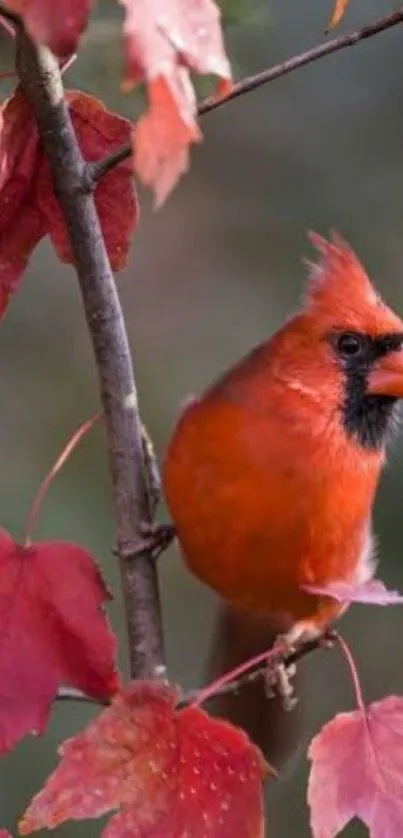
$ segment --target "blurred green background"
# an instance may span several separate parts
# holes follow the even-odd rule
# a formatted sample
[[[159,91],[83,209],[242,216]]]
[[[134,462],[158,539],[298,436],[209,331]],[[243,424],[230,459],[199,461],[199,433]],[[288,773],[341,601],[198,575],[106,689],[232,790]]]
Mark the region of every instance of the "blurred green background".
[[[191,169],[161,212],[153,213],[149,196],[142,194],[142,219],[134,239],[128,268],[118,279],[131,341],[143,416],[161,454],[183,397],[200,389],[254,344],[268,336],[297,304],[306,274],[300,257],[310,255],[305,231],[337,229],[352,243],[388,301],[403,313],[403,100],[402,61],[403,30],[403,25],[323,60],[233,102],[202,119],[205,142],[193,152]],[[1,523],[19,538],[37,486],[70,434],[99,407],[93,361],[74,272],[59,263],[47,242],[37,250],[0,332],[0,373],[2,404],[0,429],[1,475]],[[125,640],[117,568],[111,553],[114,531],[103,434],[98,427],[83,442],[53,486],[41,516],[38,536],[76,540],[93,551],[117,597],[110,611],[124,651]],[[305,798],[307,770],[306,744],[319,727],[337,711],[353,707],[353,695],[345,665],[337,651],[317,654],[303,663],[304,715],[298,746],[280,779],[268,789],[268,833],[274,838],[309,837]],[[226,30],[228,49],[237,76],[258,70],[321,41],[332,3],[322,0],[250,1],[242,24],[231,23]],[[189,688],[200,683],[214,621],[217,599],[187,574],[174,548],[161,559],[161,583],[170,675]],[[341,625],[357,658],[367,700],[403,690],[402,610],[353,607]],[[16,820],[55,763],[56,745],[80,729],[93,710],[66,703],[56,706],[45,738],[25,740],[11,756],[3,759],[0,792],[0,823],[16,832]],[[118,16],[114,3],[100,5],[66,82],[103,97],[109,106],[129,115],[137,113],[142,98],[119,94],[122,60],[118,38]],[[403,588],[401,501],[403,490],[403,443],[398,441],[392,448],[375,511],[383,578],[389,586]],[[393,3],[380,0],[352,0],[340,31],[353,28],[393,9]],[[66,838],[100,835],[99,822],[65,826],[56,832]],[[245,15],[239,3],[227,2],[232,18]],[[344,833],[351,838],[367,834],[355,824]]]

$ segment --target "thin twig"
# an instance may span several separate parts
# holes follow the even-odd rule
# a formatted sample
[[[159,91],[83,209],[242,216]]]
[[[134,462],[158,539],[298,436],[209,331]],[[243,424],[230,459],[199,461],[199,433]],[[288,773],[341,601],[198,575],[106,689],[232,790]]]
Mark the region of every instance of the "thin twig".
[[[219,108],[236,98],[244,94],[252,91],[274,80],[322,58],[350,46],[354,46],[360,42],[374,35],[387,30],[403,22],[403,6],[396,11],[379,19],[372,24],[368,24],[360,29],[326,41],[316,46],[268,68],[256,74],[246,77],[235,84],[228,95],[222,98],[212,97],[203,100],[198,107],[198,114],[201,116]],[[129,142],[101,160],[88,164],[88,179],[94,183],[117,165],[132,155],[132,146]]]
[[[93,197],[85,188],[85,165],[64,98],[63,86],[58,62],[47,48],[36,46],[23,30],[17,38],[17,71],[32,108],[52,172],[55,190],[68,229],[81,291],[88,328],[93,345],[108,436],[109,457],[112,476],[118,547],[125,604],[129,646],[130,668],[133,678],[161,677],[164,673],[163,641],[157,576],[151,550],[138,555],[138,542],[142,540],[141,523],[151,521],[147,485],[144,472],[142,430],[130,352],[124,320]]]
[[[87,174],[88,182],[95,184],[106,174],[122,162],[130,157],[132,153],[132,144],[129,143],[122,146],[101,160],[87,163]]]
[[[207,99],[200,103],[198,112],[201,116],[242,95],[324,57],[350,46],[354,46],[358,43],[374,35],[391,28],[403,22],[403,6],[397,11],[357,30],[324,42],[295,56],[256,74],[248,77],[235,84],[229,94],[223,99],[211,98]]]
[[[343,651],[345,645],[337,632],[331,630],[315,640],[305,642],[295,651],[283,659],[284,664],[289,667],[298,662],[313,651],[332,647],[336,641],[343,645]],[[264,677],[267,672],[267,665],[257,667],[236,679],[227,683],[206,699],[206,703],[218,696],[226,695],[238,692],[246,685]],[[101,701],[73,688],[67,687],[60,687],[55,699],[65,701],[72,700],[100,706],[106,706],[110,704],[110,700]],[[196,689],[182,694],[177,706],[179,709],[192,704],[199,699],[200,690]]]
[[[298,662],[307,655],[316,650],[321,649],[332,648],[339,636],[337,632],[333,630],[329,630],[316,639],[308,641],[302,644],[294,651],[283,658],[283,662],[287,668]],[[230,681],[206,698],[206,702],[213,700],[218,696],[226,695],[236,693],[246,685],[262,678],[267,674],[267,664],[263,664],[233,680]],[[199,700],[200,690],[196,689],[183,694],[178,705],[180,707],[195,703]]]

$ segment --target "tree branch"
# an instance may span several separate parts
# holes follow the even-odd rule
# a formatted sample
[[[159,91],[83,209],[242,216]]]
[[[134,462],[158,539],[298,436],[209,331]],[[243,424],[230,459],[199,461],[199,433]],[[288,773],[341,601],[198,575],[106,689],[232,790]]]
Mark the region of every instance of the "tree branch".
[[[97,161],[88,162],[86,168],[86,172],[87,182],[94,187],[98,181],[106,174],[114,168],[120,163],[129,158],[132,154],[132,144],[129,143],[122,146],[112,153]]]
[[[34,45],[25,32],[19,31],[17,41],[17,72],[32,107],[42,141],[52,172],[55,190],[68,229],[81,291],[87,323],[94,351],[107,430],[110,467],[112,475],[118,549],[125,603],[131,675],[139,678],[160,677],[164,674],[162,629],[156,569],[151,550],[145,550],[142,540],[142,524],[151,522],[151,513],[144,470],[142,431],[129,346],[123,316],[93,198],[86,186],[85,176],[86,166],[79,147],[66,103],[58,63],[48,49]]]
[[[198,105],[198,114],[201,116],[219,108],[236,98],[254,90],[274,80],[322,58],[350,46],[354,46],[364,40],[389,29],[403,22],[403,6],[396,11],[379,19],[372,24],[367,25],[358,30],[334,38],[268,68],[254,75],[249,76],[234,84],[233,88],[227,96],[221,98],[211,97],[204,100]],[[103,176],[117,165],[132,155],[132,146],[129,142],[101,160],[88,164],[88,179],[94,184]]]
[[[291,667],[307,655],[316,650],[321,649],[333,648],[334,644],[339,640],[339,634],[333,629],[329,629],[316,639],[304,642],[294,651],[282,658],[286,668]],[[245,685],[264,677],[267,673],[267,663],[261,666],[257,666],[253,669],[219,687],[206,698],[206,703],[218,696],[236,693]],[[110,705],[110,700],[100,701],[74,688],[66,687],[60,687],[56,697],[57,701],[76,701],[101,706],[106,706]],[[196,689],[183,693],[177,705],[178,709],[188,706],[199,700],[200,689]]]
[[[248,77],[235,84],[229,94],[222,99],[210,98],[201,102],[198,108],[198,113],[202,115],[218,108],[237,97],[254,90],[278,78],[286,75],[302,67],[347,47],[353,46],[366,39],[395,26],[403,22],[403,6],[395,12],[379,19],[372,24],[368,24],[360,29],[324,42],[291,58]]]
[[[323,649],[332,648],[338,639],[338,633],[333,629],[328,629],[319,637],[313,640],[309,640],[302,643],[297,649],[282,657],[282,661],[287,669],[293,666],[308,654],[319,649]],[[242,687],[267,675],[267,662],[250,670],[219,687],[205,698],[206,702],[214,699],[218,696],[230,694],[238,692]],[[186,706],[199,700],[200,690],[196,689],[183,694],[180,700],[179,707]],[[280,655],[277,662],[281,661]]]

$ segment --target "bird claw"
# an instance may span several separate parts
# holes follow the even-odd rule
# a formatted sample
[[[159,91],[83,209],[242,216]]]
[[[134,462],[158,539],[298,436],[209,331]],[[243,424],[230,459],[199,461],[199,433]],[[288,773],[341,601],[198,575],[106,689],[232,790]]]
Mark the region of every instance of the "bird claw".
[[[281,699],[282,706],[285,711],[291,711],[297,705],[298,700],[294,693],[294,687],[291,683],[291,679],[296,675],[296,664],[286,665],[282,659],[268,662],[267,668],[265,674],[265,689],[267,697],[277,697]]]
[[[152,522],[140,522],[140,531],[144,537],[142,544],[140,542],[140,552],[151,551],[153,558],[156,559],[166,550],[176,536],[176,529],[172,523],[163,524]]]
[[[319,646],[324,649],[328,649],[332,648],[335,644],[338,638],[338,633],[336,629],[328,628],[319,639]]]
[[[153,559],[157,560],[163,551],[164,552],[176,536],[176,529],[171,523],[163,524],[152,522],[140,522],[140,532],[143,537],[138,539],[135,546],[125,551],[116,551],[121,558],[126,559],[132,559],[150,552]]]
[[[288,711],[293,709],[297,705],[298,700],[294,694],[294,688],[290,681],[296,675],[296,664],[292,662],[287,664],[286,660],[293,657],[297,650],[295,643],[287,635],[278,637],[275,646],[273,650],[274,654],[272,658],[268,660],[265,676],[265,688],[267,697],[279,697],[282,703],[283,708]],[[321,637],[318,637],[316,642],[319,647],[324,649],[331,648],[337,640],[338,635],[336,630],[329,628],[324,631]]]

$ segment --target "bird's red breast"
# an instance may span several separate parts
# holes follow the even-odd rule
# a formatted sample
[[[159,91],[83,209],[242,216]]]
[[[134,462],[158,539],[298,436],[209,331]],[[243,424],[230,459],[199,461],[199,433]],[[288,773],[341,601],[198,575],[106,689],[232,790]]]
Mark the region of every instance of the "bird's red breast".
[[[194,573],[226,599],[255,612],[282,614],[285,626],[312,635],[337,616],[341,606],[329,598],[305,593],[304,585],[321,585],[340,580],[358,583],[373,574],[371,523],[371,510],[385,454],[385,442],[396,399],[403,395],[402,322],[380,299],[352,251],[340,240],[330,243],[315,237],[323,259],[313,270],[304,307],[277,334],[237,364],[182,413],[166,452],[163,475],[166,497],[186,561]],[[377,392],[388,379],[386,393]],[[393,373],[385,368],[392,358]]]

